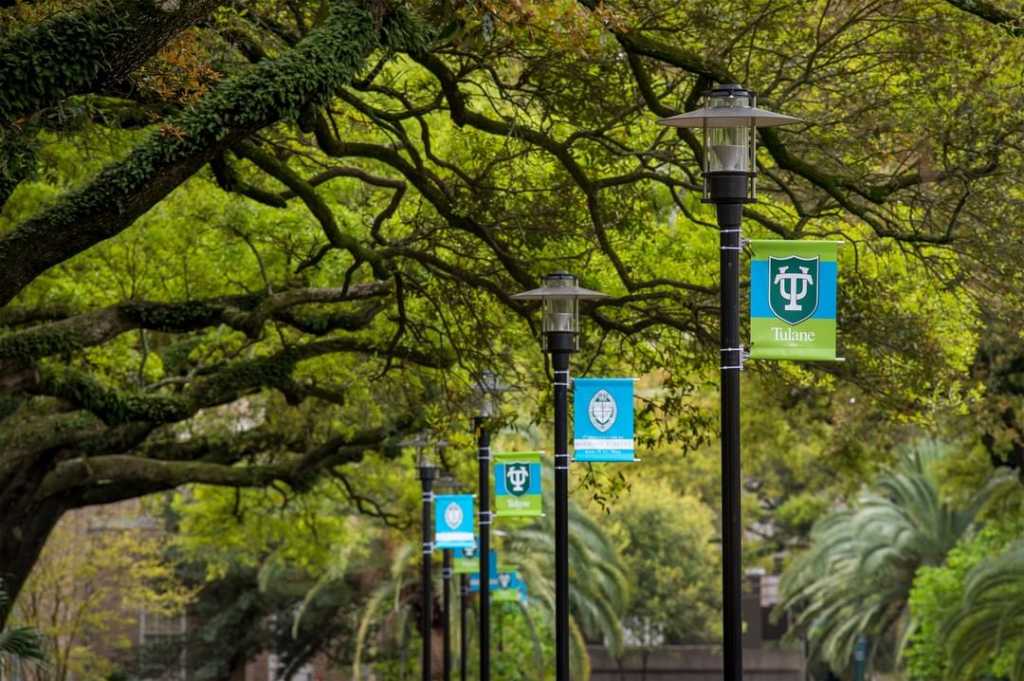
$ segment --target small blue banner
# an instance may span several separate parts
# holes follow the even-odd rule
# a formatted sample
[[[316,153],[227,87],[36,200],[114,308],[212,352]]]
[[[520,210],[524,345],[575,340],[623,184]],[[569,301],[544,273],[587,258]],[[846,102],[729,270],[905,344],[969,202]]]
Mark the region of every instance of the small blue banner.
[[[574,462],[635,462],[633,393],[635,378],[576,378],[574,382],[574,421],[575,427]]]
[[[543,515],[542,494],[541,452],[500,452],[495,454],[495,486],[496,500],[495,505],[497,517],[534,517]]]
[[[511,572],[502,572],[498,574],[496,588],[492,581],[493,602],[515,602],[519,600],[520,596],[520,589],[523,584],[519,577],[518,572],[513,571]]]
[[[445,549],[468,548],[475,546],[475,541],[473,524],[474,514],[474,502],[473,495],[435,495],[435,548]]]
[[[517,571],[507,571],[493,574],[489,581],[489,590],[492,595],[492,602],[514,602],[523,598],[522,594],[526,584],[521,581]],[[479,572],[470,576],[469,588],[471,593],[479,592],[480,586]]]

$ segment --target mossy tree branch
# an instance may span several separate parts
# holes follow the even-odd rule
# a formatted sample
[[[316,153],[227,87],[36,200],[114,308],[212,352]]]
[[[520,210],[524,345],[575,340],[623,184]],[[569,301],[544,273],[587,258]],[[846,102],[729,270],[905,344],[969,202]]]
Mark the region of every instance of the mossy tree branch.
[[[994,3],[983,0],[946,0],[949,4],[963,11],[973,15],[987,22],[1004,27],[1011,36],[1018,37],[1024,36],[1024,16],[1007,11],[999,7]]]
[[[405,45],[416,40],[416,33],[405,14],[377,18],[357,0],[342,0],[333,4],[328,18],[295,47],[275,59],[262,61],[216,87],[194,107],[172,118],[125,159],[101,172],[92,183],[65,196],[53,207],[17,226],[0,240],[0,306],[7,303],[39,274],[97,243],[119,233],[228,146],[277,121],[297,118],[303,109],[322,102],[356,75],[368,55],[385,42]]]
[[[12,121],[58,103],[68,96],[99,91],[109,84],[121,81],[159,51],[170,39],[208,14],[225,0],[184,0],[170,4],[153,0],[99,0],[89,7],[76,11],[60,13],[39,23],[14,32],[0,40],[0,120]]]
[[[142,301],[130,301],[99,310],[36,326],[0,336],[0,366],[21,366],[32,360],[97,346],[131,330],[142,329],[173,333],[183,333],[224,324],[253,338],[258,337],[266,321],[273,318],[301,329],[314,328],[323,333],[335,328],[355,330],[370,323],[380,306],[374,305],[353,315],[308,317],[292,312],[291,308],[309,304],[336,303],[366,300],[385,296],[390,289],[390,282],[373,282],[348,288],[309,288],[284,290],[275,294],[226,297],[177,303],[162,303]]]
[[[395,445],[417,422],[413,417],[403,416],[395,422],[384,426],[367,428],[354,434],[330,438],[325,443],[297,453],[281,450],[287,444],[276,434],[260,432],[242,434],[235,443],[216,438],[196,442],[163,441],[147,444],[148,456],[117,454],[76,458],[60,462],[44,479],[35,497],[40,500],[95,485],[129,487],[140,484],[169,490],[184,484],[195,483],[235,487],[257,487],[280,481],[296,487],[307,487],[321,468],[341,466],[361,461],[367,451]],[[273,463],[237,465],[242,458],[275,451]],[[195,452],[212,452],[214,456],[196,457]]]
[[[194,380],[187,390],[172,394],[155,394],[109,388],[82,371],[64,367],[44,367],[35,372],[35,380],[26,379],[16,386],[17,391],[58,398],[90,412],[110,426],[139,421],[156,424],[176,423],[190,418],[202,409],[229,403],[257,390],[265,388],[277,389],[292,401],[300,401],[308,395],[303,386],[292,379],[292,373],[300,362],[335,353],[354,353],[390,359],[400,359],[425,367],[438,369],[451,367],[455,359],[446,353],[399,345],[395,346],[354,338],[343,337],[323,340],[285,349],[273,355],[229,363]]]

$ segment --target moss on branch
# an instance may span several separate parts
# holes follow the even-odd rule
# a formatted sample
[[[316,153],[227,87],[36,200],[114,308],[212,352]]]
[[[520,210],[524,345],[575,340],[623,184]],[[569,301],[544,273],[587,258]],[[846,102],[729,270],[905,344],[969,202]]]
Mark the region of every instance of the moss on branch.
[[[115,425],[138,421],[165,423],[180,421],[189,418],[197,410],[190,400],[176,396],[164,395],[145,395],[108,388],[89,375],[75,369],[49,367],[40,372],[39,392],[63,399],[86,409],[109,425]]]
[[[369,54],[382,45],[382,35],[387,46],[406,45],[421,35],[404,14],[385,17],[380,24],[361,2],[341,0],[332,3],[328,19],[300,43],[277,59],[263,61],[228,79],[204,97],[198,105],[172,118],[122,161],[105,169],[88,185],[63,197],[56,205],[22,224],[0,240],[0,305],[5,304],[40,273],[103,240],[116,235],[231,144],[281,119],[296,119],[305,107],[323,102],[356,75]]]
[[[166,11],[150,0],[101,0],[88,7],[77,11],[59,13],[41,22],[11,33],[0,41],[0,120],[10,121],[55,104],[71,95],[91,92],[105,84],[125,77],[151,57],[174,35],[192,24],[222,2],[214,0],[187,0],[174,10]]]
[[[73,352],[101,344],[127,331],[141,329],[171,333],[186,333],[223,324],[257,338],[268,318],[274,317],[300,330],[320,334],[336,329],[355,330],[369,325],[382,306],[378,304],[371,305],[352,315],[330,314],[320,317],[306,318],[288,312],[289,308],[308,304],[349,302],[385,296],[390,290],[389,283],[372,282],[350,288],[305,288],[285,290],[271,295],[243,295],[173,303],[130,301],[107,308],[45,323],[0,336],[0,362],[21,365],[36,359]],[[16,310],[11,316],[13,321],[28,315],[19,315]]]

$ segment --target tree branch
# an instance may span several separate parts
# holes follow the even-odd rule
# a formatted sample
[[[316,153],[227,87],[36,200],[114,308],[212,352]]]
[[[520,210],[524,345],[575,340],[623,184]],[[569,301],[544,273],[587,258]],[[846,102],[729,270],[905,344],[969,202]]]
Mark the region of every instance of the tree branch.
[[[5,304],[42,272],[103,240],[118,234],[226,147],[283,118],[297,117],[307,104],[320,102],[355,76],[368,54],[380,45],[378,28],[372,15],[355,0],[334,2],[328,20],[295,47],[274,60],[265,60],[221,84],[202,99],[199,105],[173,118],[121,162],[105,169],[91,184],[64,197],[56,206],[25,222],[0,239],[0,305]],[[390,39],[401,40],[408,37],[402,26],[389,26],[385,31]]]

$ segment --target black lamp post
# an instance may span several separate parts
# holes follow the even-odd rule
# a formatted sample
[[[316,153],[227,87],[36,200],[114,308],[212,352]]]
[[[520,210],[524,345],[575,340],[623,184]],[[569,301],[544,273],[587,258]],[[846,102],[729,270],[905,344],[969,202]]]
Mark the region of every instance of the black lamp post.
[[[579,287],[575,276],[565,273],[556,273],[546,276],[542,287],[512,296],[515,300],[541,300],[543,304],[543,320],[542,325],[544,349],[551,354],[553,373],[554,407],[555,532],[556,640],[556,681],[569,681],[569,638],[568,485],[569,458],[568,449],[568,399],[570,355],[578,350],[579,320],[579,301],[603,298],[605,294]]]
[[[442,571],[443,645],[442,663],[444,681],[450,681],[452,668],[451,643],[451,583],[453,575],[453,550],[445,547],[442,551]],[[437,482],[439,487],[455,490],[463,490],[463,485],[446,473],[443,477],[439,478]],[[443,451],[448,443],[443,441],[437,444],[441,461],[444,461]]]
[[[491,511],[490,490],[490,462],[491,458],[489,421],[497,414],[499,396],[505,389],[496,373],[485,370],[481,375],[477,385],[478,405],[478,414],[474,419],[474,427],[477,438],[479,508],[478,512],[479,536],[478,556],[480,581],[479,600],[479,646],[480,650],[479,677],[480,681],[490,681],[490,528],[493,516]]]
[[[443,587],[443,615],[444,619],[443,634],[443,681],[451,681],[451,595],[452,561],[452,549],[443,549],[442,581]]]
[[[741,681],[743,669],[741,597],[742,593],[742,543],[740,444],[740,375],[745,357],[740,340],[739,284],[739,255],[741,248],[742,205],[756,200],[756,128],[798,123],[799,119],[756,108],[756,94],[732,84],[717,86],[705,94],[706,106],[702,109],[659,120],[659,124],[684,128],[701,128],[703,135],[704,202],[715,204],[720,232],[720,346],[723,574],[723,657],[725,681]]]
[[[467,681],[468,647],[467,618],[469,593],[469,584],[468,575],[460,573],[460,681]]]
[[[423,681],[431,681],[432,675],[431,664],[432,660],[431,653],[433,608],[432,607],[432,554],[433,550],[432,527],[433,482],[438,470],[421,456],[418,467],[422,490],[422,555],[421,578],[422,620],[421,624],[422,640],[422,659],[421,668]]]

